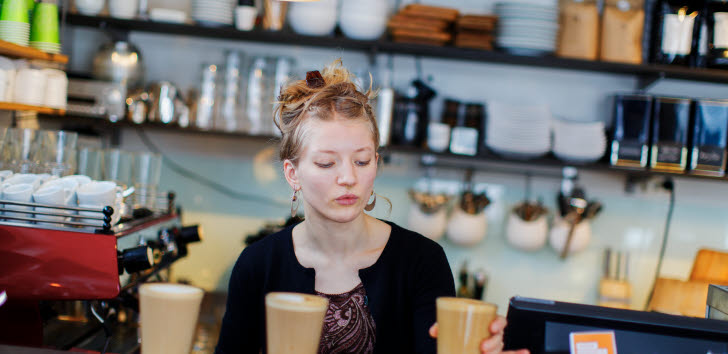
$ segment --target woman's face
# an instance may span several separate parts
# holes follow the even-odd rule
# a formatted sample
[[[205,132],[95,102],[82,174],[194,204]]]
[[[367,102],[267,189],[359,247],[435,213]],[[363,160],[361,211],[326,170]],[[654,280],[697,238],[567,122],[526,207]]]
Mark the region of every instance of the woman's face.
[[[306,215],[310,217],[313,213],[327,219],[342,223],[352,221],[361,214],[370,197],[377,171],[377,157],[374,141],[367,122],[362,120],[353,120],[335,119],[331,121],[311,121],[307,123],[308,135],[301,152],[297,165],[284,164],[287,178],[294,188],[300,187]]]

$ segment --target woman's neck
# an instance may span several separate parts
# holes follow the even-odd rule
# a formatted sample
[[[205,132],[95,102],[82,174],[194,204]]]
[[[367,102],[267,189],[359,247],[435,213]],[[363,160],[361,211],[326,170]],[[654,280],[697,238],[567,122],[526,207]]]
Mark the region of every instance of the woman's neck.
[[[327,257],[342,258],[352,255],[367,249],[371,240],[371,231],[370,217],[363,213],[352,221],[345,223],[341,223],[326,219],[318,215],[306,218],[300,225],[303,226],[301,234],[308,245],[316,253],[321,253]]]

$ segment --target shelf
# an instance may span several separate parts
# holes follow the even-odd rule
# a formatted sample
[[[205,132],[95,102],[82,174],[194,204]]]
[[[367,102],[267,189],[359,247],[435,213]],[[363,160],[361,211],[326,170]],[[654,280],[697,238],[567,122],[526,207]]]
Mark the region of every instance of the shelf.
[[[400,154],[419,157],[423,166],[430,166],[459,169],[471,169],[498,173],[543,176],[557,178],[561,178],[563,167],[573,167],[582,170],[631,176],[636,177],[663,176],[719,181],[727,181],[728,177],[703,176],[686,173],[669,173],[638,169],[611,166],[605,159],[591,164],[574,164],[560,160],[550,154],[539,158],[528,160],[522,160],[508,159],[489,152],[481,153],[475,156],[458,155],[446,152],[435,152],[420,148],[404,146],[394,146],[390,145],[379,149],[385,161],[395,154]],[[76,130],[91,127],[100,128],[110,132],[118,132],[118,128],[153,130],[153,131],[208,136],[215,136],[224,138],[252,140],[273,144],[277,144],[279,138],[274,136],[260,135],[253,135],[241,132],[231,132],[203,130],[192,127],[183,128],[173,124],[166,124],[149,122],[140,124],[124,121],[114,123],[102,118],[79,117],[70,115],[63,117],[64,129]],[[42,118],[53,119],[58,117],[52,116],[41,116]]]
[[[34,59],[63,64],[68,63],[68,56],[60,54],[55,54],[47,53],[37,49],[20,45],[5,41],[0,40],[0,55],[20,59]]]
[[[159,132],[166,132],[206,136],[215,136],[227,138],[234,138],[252,140],[257,140],[267,142],[277,142],[278,137],[265,135],[253,135],[242,132],[231,132],[211,130],[205,130],[193,127],[181,127],[175,124],[168,124],[149,122],[138,124],[128,121],[112,122],[106,119],[89,117],[82,117],[71,115],[67,115],[63,117],[62,123],[67,126],[72,128],[82,126],[91,126],[110,131],[116,130],[119,128],[138,129],[151,130]],[[58,117],[49,115],[40,117],[42,118],[53,119]]]
[[[353,40],[340,35],[326,36],[303,36],[288,31],[274,32],[257,29],[252,31],[239,31],[232,27],[207,27],[190,24],[179,24],[139,20],[126,20],[107,17],[87,16],[75,14],[68,14],[67,24],[78,26],[107,29],[181,35],[206,38],[261,42],[269,44],[294,45],[355,50],[373,54],[386,53],[502,64],[510,65],[615,74],[657,79],[662,78],[719,83],[728,83],[728,70],[706,69],[664,65],[646,64],[639,65],[568,59],[551,56],[539,57],[514,55],[498,51],[489,51],[445,46],[441,47],[413,44],[397,43],[384,39],[369,41]]]
[[[438,167],[481,170],[498,173],[529,175],[561,178],[561,167],[574,167],[580,170],[594,171],[601,173],[609,173],[625,175],[636,177],[663,176],[719,181],[726,181],[728,177],[707,176],[684,173],[672,173],[653,171],[646,169],[640,169],[611,166],[607,161],[603,160],[588,164],[574,164],[560,160],[550,154],[539,158],[527,160],[520,160],[508,159],[489,152],[473,156],[459,155],[445,152],[441,153],[413,147],[389,146],[382,150],[383,155],[398,154],[414,155],[421,157],[421,165],[426,166],[430,165]]]
[[[65,110],[47,107],[28,105],[16,103],[4,102],[0,102],[0,110],[9,111],[31,111],[36,112],[41,114],[52,115],[65,115]]]

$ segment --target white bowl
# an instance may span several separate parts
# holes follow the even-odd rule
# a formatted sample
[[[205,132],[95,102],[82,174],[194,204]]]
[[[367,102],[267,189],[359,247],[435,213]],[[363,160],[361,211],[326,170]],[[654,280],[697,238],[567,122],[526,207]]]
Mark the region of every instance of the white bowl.
[[[291,27],[295,32],[303,35],[316,36],[322,36],[332,34],[336,26],[336,8],[319,12],[319,11],[301,6],[304,3],[293,3],[289,12],[289,23]]]
[[[356,13],[341,13],[339,25],[342,31],[347,37],[358,40],[374,40],[380,38],[386,30],[387,18],[385,17],[360,15]]]
[[[82,14],[89,16],[94,16],[101,12],[105,4],[105,0],[75,0],[76,9]]]

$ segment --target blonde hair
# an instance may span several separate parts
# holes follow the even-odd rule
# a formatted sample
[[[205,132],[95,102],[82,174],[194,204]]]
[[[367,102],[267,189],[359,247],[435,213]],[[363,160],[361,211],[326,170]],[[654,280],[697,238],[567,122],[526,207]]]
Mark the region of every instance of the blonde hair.
[[[371,79],[367,92],[360,92],[353,81],[354,75],[343,67],[342,63],[339,59],[325,67],[317,80],[299,80],[291,82],[282,87],[276,105],[274,119],[276,125],[282,134],[279,153],[281,161],[290,160],[295,164],[300,156],[308,131],[306,123],[314,119],[322,121],[333,121],[336,117],[350,120],[363,120],[368,123],[376,151],[379,140],[379,134],[376,120],[370,102],[376,95],[372,90]]]

